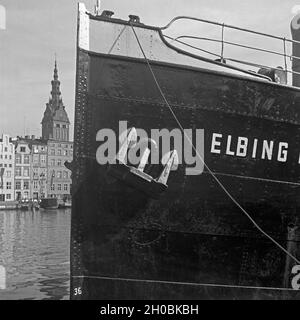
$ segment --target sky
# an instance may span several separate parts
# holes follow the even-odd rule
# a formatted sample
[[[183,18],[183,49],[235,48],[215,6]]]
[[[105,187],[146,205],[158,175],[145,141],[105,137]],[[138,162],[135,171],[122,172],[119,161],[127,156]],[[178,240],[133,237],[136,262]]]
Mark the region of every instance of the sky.
[[[0,4],[6,8],[6,30],[0,30],[0,134],[7,133],[12,136],[23,135],[32,135],[41,136],[41,121],[51,90],[51,81],[53,76],[54,58],[56,53],[61,87],[62,97],[72,125],[71,137],[73,135],[75,88],[75,73],[77,6],[78,1],[72,0],[0,0]],[[101,0],[101,10],[110,10],[115,12],[115,17],[127,20],[129,14],[139,15],[142,23],[158,26],[164,26],[174,17],[180,15],[188,15],[216,21],[290,38],[290,22],[293,16],[292,8],[300,4],[300,0],[181,0]],[[184,23],[169,31],[175,33],[200,35],[209,31],[195,23]],[[88,10],[92,12],[96,0],[85,0],[84,2]],[[227,40],[231,41],[231,35],[227,35]]]

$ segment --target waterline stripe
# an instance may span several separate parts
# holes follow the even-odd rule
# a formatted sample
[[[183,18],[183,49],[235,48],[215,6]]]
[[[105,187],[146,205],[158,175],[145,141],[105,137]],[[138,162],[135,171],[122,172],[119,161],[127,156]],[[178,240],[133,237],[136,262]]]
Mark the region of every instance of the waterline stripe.
[[[125,281],[131,282],[150,283],[168,284],[181,285],[196,286],[224,288],[245,289],[267,290],[288,291],[300,291],[290,288],[284,288],[270,287],[248,286],[219,284],[203,283],[183,282],[160,280],[140,279],[132,278],[134,279],[128,278],[115,277],[95,276],[91,276],[84,275],[80,276],[72,276],[72,278],[78,279],[83,278],[98,279],[104,280]]]

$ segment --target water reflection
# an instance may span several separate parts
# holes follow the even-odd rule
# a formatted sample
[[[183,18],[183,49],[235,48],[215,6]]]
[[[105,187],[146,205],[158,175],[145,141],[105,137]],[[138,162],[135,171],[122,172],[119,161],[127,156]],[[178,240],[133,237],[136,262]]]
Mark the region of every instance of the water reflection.
[[[69,253],[70,223],[71,209],[61,210],[44,210],[42,209],[34,212],[30,211],[0,211],[0,264],[6,268],[6,290],[0,290],[0,299],[68,299],[69,291]]]

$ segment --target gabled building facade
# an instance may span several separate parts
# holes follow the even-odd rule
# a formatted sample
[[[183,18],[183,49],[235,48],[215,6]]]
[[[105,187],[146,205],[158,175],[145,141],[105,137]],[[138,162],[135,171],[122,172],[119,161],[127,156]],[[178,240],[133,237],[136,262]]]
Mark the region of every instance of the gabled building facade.
[[[48,174],[47,165],[48,147],[46,142],[40,139],[36,139],[33,137],[28,141],[31,148],[31,153],[32,157],[31,168],[31,198],[38,199],[47,197],[47,172]]]
[[[14,176],[15,190],[15,200],[31,199],[32,190],[31,179],[30,180],[31,174],[31,166],[32,158],[30,146],[29,142],[24,138],[18,137],[15,142],[15,172]]]
[[[14,200],[14,175],[15,151],[15,147],[11,140],[10,136],[7,134],[3,134],[0,140],[0,201],[10,201]]]

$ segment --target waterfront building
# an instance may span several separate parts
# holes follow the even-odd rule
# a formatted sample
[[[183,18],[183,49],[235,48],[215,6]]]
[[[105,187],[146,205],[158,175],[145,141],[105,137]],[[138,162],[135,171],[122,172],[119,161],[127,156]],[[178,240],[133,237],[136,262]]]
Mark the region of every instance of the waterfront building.
[[[14,141],[15,147],[15,172],[14,176],[15,190],[15,200],[30,199],[32,192],[32,187],[30,179],[31,173],[31,166],[32,156],[30,146],[26,138],[19,137]]]
[[[15,147],[11,140],[10,136],[7,134],[3,134],[0,140],[0,201],[10,201],[14,200],[14,173],[15,167],[14,169],[15,155]]]
[[[71,192],[71,171],[65,167],[64,162],[71,162],[73,158],[73,142],[69,141],[69,132],[70,122],[62,100],[60,88],[60,82],[58,79],[58,73],[57,64],[55,60],[54,74],[53,79],[51,82],[52,87],[50,100],[46,105],[46,109],[42,121],[42,138],[47,144],[47,166],[48,170],[47,175],[47,193],[48,197],[55,197],[59,199],[69,199]]]
[[[35,136],[25,136],[26,140],[31,150],[31,158],[30,179],[31,191],[30,198],[34,199],[38,199],[47,197],[47,149],[48,151],[47,143],[41,139],[36,139]]]

